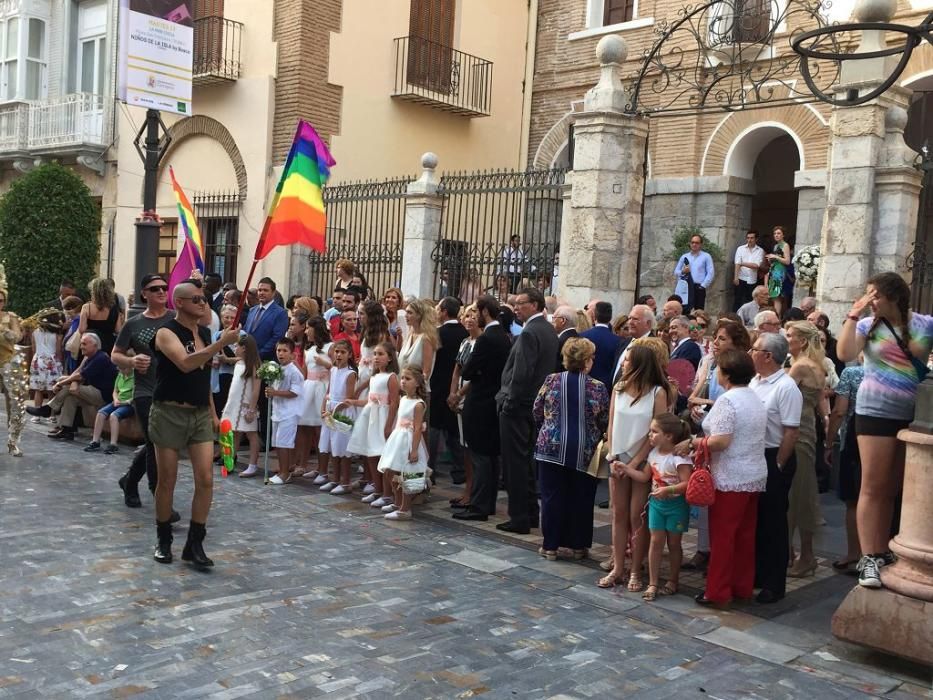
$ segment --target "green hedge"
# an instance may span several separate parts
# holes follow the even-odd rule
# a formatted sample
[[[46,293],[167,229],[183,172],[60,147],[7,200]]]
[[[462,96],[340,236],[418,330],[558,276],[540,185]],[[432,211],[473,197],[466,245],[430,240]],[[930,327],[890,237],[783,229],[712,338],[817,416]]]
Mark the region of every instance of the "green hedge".
[[[690,251],[689,242],[694,235],[700,235],[704,241],[702,249],[708,253],[716,263],[722,263],[725,259],[724,253],[720,247],[706,236],[699,227],[683,225],[676,229],[672,242],[673,249],[669,257],[673,259],[678,259],[683,255]]]
[[[0,256],[5,266],[9,288],[9,308],[22,315],[30,315],[58,296],[59,282],[64,278],[72,279],[79,290],[84,290],[94,273],[99,257],[101,216],[99,209],[86,185],[72,172],[56,163],[43,165],[13,181],[11,188],[0,200]]]

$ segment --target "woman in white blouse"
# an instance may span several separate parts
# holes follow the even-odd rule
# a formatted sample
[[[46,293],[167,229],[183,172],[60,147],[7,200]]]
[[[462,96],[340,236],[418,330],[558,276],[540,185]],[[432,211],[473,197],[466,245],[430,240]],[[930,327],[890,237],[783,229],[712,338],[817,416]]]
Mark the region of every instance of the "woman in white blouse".
[[[715,403],[703,422],[703,429],[708,438],[692,438],[693,447],[702,439],[707,440],[712,459],[711,469],[715,490],[715,502],[709,508],[709,522],[711,551],[705,591],[697,595],[696,602],[705,605],[724,605],[734,599],[750,599],[753,594],[755,567],[755,543],[759,492],[766,490],[767,470],[764,453],[767,414],[760,398],[748,385],[756,373],[750,354],[740,350],[730,350],[720,354],[718,360],[718,381],[726,390]]]
[[[426,381],[430,380],[433,368],[435,353],[439,345],[439,341],[434,307],[430,301],[416,298],[410,298],[405,308],[405,318],[409,330],[403,342],[398,355],[400,371],[410,366],[417,366],[422,372]],[[431,391],[428,384],[427,389]]]

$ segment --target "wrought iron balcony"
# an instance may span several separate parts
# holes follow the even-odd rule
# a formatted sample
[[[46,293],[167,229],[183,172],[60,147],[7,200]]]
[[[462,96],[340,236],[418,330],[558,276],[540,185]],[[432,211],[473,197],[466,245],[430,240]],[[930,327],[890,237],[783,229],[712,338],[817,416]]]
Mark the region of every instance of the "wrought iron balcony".
[[[103,152],[111,143],[113,100],[100,95],[85,93],[75,93],[56,98],[8,103],[0,107],[0,158],[50,154],[72,151]]]
[[[240,77],[241,65],[242,23],[219,16],[212,16],[195,19],[194,27],[193,84],[203,85],[232,82]]]
[[[395,80],[392,94],[393,98],[424,104],[442,110],[469,117],[489,116],[491,109],[492,77],[492,62],[416,36],[395,38]]]

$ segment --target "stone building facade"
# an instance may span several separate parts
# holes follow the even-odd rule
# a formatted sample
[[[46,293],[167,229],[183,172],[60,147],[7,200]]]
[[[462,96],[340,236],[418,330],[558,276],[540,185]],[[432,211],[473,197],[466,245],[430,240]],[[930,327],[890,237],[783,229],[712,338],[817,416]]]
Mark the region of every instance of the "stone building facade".
[[[749,228],[758,229],[767,243],[773,225],[785,225],[795,247],[827,242],[827,182],[833,159],[840,170],[851,154],[841,149],[839,118],[827,104],[802,100],[788,104],[747,103],[744,109],[652,116],[649,120],[644,210],[638,271],[638,292],[665,298],[673,292],[676,255],[671,242],[676,228],[694,225],[724,250],[726,259],[720,266],[706,306],[715,310],[731,307],[732,256]],[[600,76],[594,47],[601,38],[612,33],[624,39],[629,51],[618,72],[630,93],[632,80],[665,23],[673,22],[684,4],[675,0],[658,0],[625,4],[624,15],[617,14],[615,0],[540,0],[529,143],[529,165],[541,168],[570,162],[571,128],[584,108],[584,95]],[[888,97],[894,111],[882,110],[868,140],[858,146],[876,154],[860,166],[869,168],[871,177],[858,185],[871,193],[884,186],[884,168],[895,164],[881,161],[881,149],[902,166],[912,155],[901,148],[907,108],[919,92],[933,90],[933,46],[918,47],[900,81]],[[869,272],[891,269],[907,273],[913,240],[910,231],[893,232],[881,222],[869,222],[870,234],[861,247],[840,249],[841,243],[825,253],[856,253],[865,263],[851,279],[864,280]],[[933,9],[931,0],[899,1],[894,22],[916,25]],[[902,190],[913,194],[888,205],[915,210],[897,221],[900,227],[915,225],[919,178],[906,172]],[[853,287],[829,279],[838,265],[826,265],[826,299],[853,293]],[[839,2],[826,12],[827,21],[847,21],[856,3]],[[787,35],[779,32],[775,44],[790,52]],[[644,105],[652,105],[651,84],[644,85]],[[853,112],[846,120],[863,123],[867,114]],[[784,78],[784,83],[804,85],[799,74]],[[798,297],[810,290],[798,288]]]

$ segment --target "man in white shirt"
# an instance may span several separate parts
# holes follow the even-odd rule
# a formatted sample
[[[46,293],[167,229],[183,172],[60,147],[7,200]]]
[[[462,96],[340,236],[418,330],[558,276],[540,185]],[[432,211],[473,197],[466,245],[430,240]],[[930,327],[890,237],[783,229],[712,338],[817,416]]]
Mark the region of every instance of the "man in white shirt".
[[[795,444],[798,439],[803,397],[795,382],[783,369],[788,347],[787,340],[777,333],[765,333],[757,338],[751,350],[757,375],[749,384],[765,405],[767,413],[765,441],[765,456],[768,468],[766,491],[759,497],[756,537],[756,581],[761,589],[757,597],[758,603],[774,603],[785,596],[789,540],[787,517],[788,497],[796,467]]]
[[[752,295],[752,300],[742,305],[736,312],[741,319],[746,328],[753,328],[757,314],[769,307],[769,295],[767,287],[761,285],[754,288]]]
[[[756,285],[758,280],[758,271],[764,259],[764,251],[758,244],[758,230],[749,230],[746,235],[746,244],[737,248],[734,260],[735,268],[733,282],[735,289],[733,310],[737,310],[753,298],[753,289]],[[750,325],[746,321],[746,326]]]

